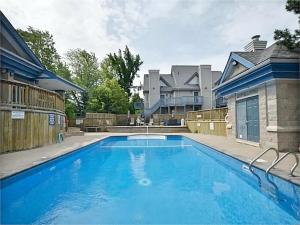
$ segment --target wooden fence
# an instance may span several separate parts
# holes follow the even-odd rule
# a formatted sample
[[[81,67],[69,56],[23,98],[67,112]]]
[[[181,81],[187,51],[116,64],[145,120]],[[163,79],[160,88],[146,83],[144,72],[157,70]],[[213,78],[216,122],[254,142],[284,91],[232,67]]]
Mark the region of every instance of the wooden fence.
[[[22,150],[38,147],[56,142],[58,138],[58,133],[63,132],[64,128],[64,99],[58,93],[40,88],[32,85],[16,81],[0,80],[0,153]],[[53,122],[50,123],[50,117]]]
[[[22,108],[38,110],[56,111],[64,113],[64,99],[57,93],[47,90],[31,85],[15,81],[0,80],[0,106],[8,108]]]
[[[30,112],[26,111],[25,114],[24,119],[12,119],[12,111],[0,111],[0,132],[1,130],[0,139],[0,153],[6,153],[4,152],[23,150],[42,146],[48,144],[56,143],[57,139],[57,134],[64,131],[63,122],[60,115],[54,113],[55,119],[55,125],[49,125],[49,117],[48,113],[34,112]],[[60,120],[60,125],[57,121]]]
[[[104,131],[106,126],[126,126],[130,125],[130,122],[134,121],[135,126],[138,115],[134,114],[130,115],[130,116],[129,120],[127,114],[121,114],[99,113],[87,113],[86,116],[87,117],[83,119],[82,129],[86,131],[90,130],[97,131]],[[170,119],[175,119],[179,121],[183,118],[185,118],[186,117],[182,114],[178,114],[173,117],[171,116],[173,115],[163,114],[154,114],[153,117],[153,121],[154,125],[161,125],[161,123]],[[76,124],[76,120],[74,119],[69,121],[69,126],[76,126],[80,127],[80,125]]]
[[[83,124],[84,130],[91,128],[99,128],[103,127],[116,125],[116,115],[108,113],[86,113],[86,117],[83,120]]]
[[[166,121],[170,120],[171,119],[175,119],[179,121],[183,118],[185,119],[185,115],[183,114],[175,114],[172,118],[172,115],[168,114],[153,114],[153,121],[154,125],[161,125]]]
[[[226,136],[226,124],[225,117],[227,113],[228,109],[226,108],[219,108],[221,109],[204,110],[194,111],[188,112],[187,117],[187,122],[186,120],[187,125],[191,132],[196,133],[209,134],[211,135]]]
[[[136,120],[138,116],[139,115],[134,114],[130,115],[129,121],[128,119],[128,115],[126,114],[116,114],[116,125],[121,126],[128,126],[130,122],[133,119],[136,123]]]
[[[228,111],[228,109],[226,108],[219,108],[217,109],[207,110],[191,111],[187,113],[187,121],[194,121],[198,120],[205,121],[203,120],[214,121],[224,121],[224,119]]]

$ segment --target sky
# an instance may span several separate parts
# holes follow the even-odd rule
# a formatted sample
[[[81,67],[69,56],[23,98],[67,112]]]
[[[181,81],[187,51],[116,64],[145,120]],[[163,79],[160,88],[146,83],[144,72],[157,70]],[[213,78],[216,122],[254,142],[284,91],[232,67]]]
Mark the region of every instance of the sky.
[[[260,34],[262,40],[267,40],[269,45],[274,43],[273,36],[274,30],[288,28],[293,30],[298,27],[296,15],[285,10],[285,0],[142,0],[20,0],[0,0],[0,8],[15,28],[25,29],[29,26],[39,29],[48,31],[53,35],[58,52],[62,57],[70,49],[82,48],[94,53],[101,61],[109,52],[116,52],[128,45],[131,51],[141,56],[143,63],[139,72],[140,78],[135,80],[134,84],[139,84],[142,80],[143,75],[150,69],[159,69],[161,73],[170,73],[171,65],[196,65],[207,64],[212,65],[212,69],[223,71],[230,52],[235,51],[241,51],[254,35]]]

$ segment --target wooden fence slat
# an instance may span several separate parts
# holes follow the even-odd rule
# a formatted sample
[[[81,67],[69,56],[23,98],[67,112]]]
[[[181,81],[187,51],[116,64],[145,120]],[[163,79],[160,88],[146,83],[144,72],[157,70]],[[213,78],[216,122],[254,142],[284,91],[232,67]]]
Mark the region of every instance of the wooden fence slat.
[[[215,135],[226,136],[226,126],[225,117],[229,109],[225,108],[218,108],[220,109],[204,110],[203,110],[188,112],[187,117],[187,125],[191,132],[196,133],[200,133],[204,134]],[[212,124],[212,127],[209,125]]]
[[[49,123],[48,114],[40,112],[25,112],[25,119],[11,119],[11,111],[0,111],[0,149],[0,153],[2,153],[27,149],[33,148],[57,142],[56,141],[58,131],[59,132],[63,132],[63,125],[62,127],[57,123],[58,119],[57,114],[56,115],[55,125],[50,127]]]

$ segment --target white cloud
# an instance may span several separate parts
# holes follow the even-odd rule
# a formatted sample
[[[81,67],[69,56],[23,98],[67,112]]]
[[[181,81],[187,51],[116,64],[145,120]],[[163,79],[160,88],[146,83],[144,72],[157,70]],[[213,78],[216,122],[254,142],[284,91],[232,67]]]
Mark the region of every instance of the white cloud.
[[[212,68],[216,70],[223,70],[230,51],[239,50],[249,41],[252,35],[261,34],[263,39],[272,42],[273,33],[276,28],[281,29],[287,27],[294,29],[298,26],[296,16],[287,12],[284,7],[286,0],[223,0],[219,1],[213,0],[89,0],[82,1],[74,0],[49,0],[45,1],[37,0],[0,0],[1,9],[15,27],[24,29],[29,26],[44,30],[48,30],[54,37],[58,51],[62,55],[69,49],[82,48],[95,53],[101,59],[107,54],[122,49],[127,44],[133,52],[140,54],[144,63],[141,68],[140,75],[153,68],[160,69],[162,73],[169,73],[172,64],[212,64]],[[140,83],[141,78],[135,82]]]
[[[231,14],[225,16],[224,20],[217,28],[220,35],[220,41],[227,45],[239,47],[240,50],[242,50],[243,45],[246,44],[245,41],[250,40],[251,37],[257,34],[260,34],[262,39],[273,42],[273,33],[275,29],[282,29],[288,27],[294,29],[298,28],[297,20],[296,16],[291,13],[287,13],[287,12],[284,8],[284,1],[253,1],[245,0],[234,3],[235,9]]]
[[[21,5],[19,1],[4,1],[2,0],[1,3],[3,11],[15,27],[24,29],[29,26],[44,30],[48,30],[54,37],[58,51],[63,55],[68,49],[81,48],[95,52],[100,59],[110,52],[123,47],[127,42],[126,38],[122,39],[117,39],[113,34],[109,34],[106,32],[109,13],[98,0],[92,0],[84,1],[83,5],[81,1],[76,1],[66,0],[62,1],[58,0],[42,1],[35,0],[23,1]]]

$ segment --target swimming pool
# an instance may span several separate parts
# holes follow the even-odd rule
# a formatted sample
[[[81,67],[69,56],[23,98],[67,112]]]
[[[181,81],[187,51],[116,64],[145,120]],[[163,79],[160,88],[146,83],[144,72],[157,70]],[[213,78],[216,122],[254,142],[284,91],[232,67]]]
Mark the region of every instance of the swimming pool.
[[[8,178],[1,180],[1,223],[44,224],[86,224],[137,223],[160,224],[174,223],[236,224],[300,224],[299,204],[300,187],[275,176],[270,176],[269,181],[265,179],[264,172],[254,167],[255,176],[244,167],[242,162],[182,136],[149,136],[148,140],[140,136],[127,137],[110,137],[69,154]],[[257,177],[261,178],[259,187]]]

